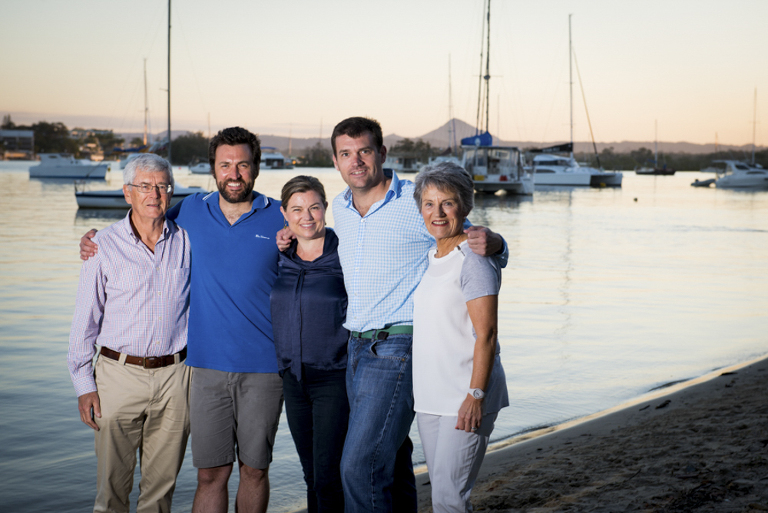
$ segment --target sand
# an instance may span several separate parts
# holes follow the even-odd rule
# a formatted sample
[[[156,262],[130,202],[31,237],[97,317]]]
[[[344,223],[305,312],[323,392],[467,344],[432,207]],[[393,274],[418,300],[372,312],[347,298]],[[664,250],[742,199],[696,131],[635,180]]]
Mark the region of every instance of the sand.
[[[506,441],[503,447],[488,452],[472,496],[475,511],[520,512],[624,512],[731,512],[768,511],[768,358],[764,358],[715,372],[701,378],[648,395],[624,407],[563,426],[543,430]],[[420,512],[432,512],[428,476],[424,473],[417,476]]]

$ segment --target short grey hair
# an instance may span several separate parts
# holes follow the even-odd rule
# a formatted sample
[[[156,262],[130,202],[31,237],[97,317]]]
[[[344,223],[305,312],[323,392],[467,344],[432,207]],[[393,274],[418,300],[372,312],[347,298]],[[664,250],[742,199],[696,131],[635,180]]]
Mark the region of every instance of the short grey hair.
[[[459,209],[463,216],[467,217],[474,205],[474,183],[472,178],[464,168],[452,162],[445,161],[424,166],[415,178],[414,198],[418,209],[421,210],[422,193],[427,187],[432,186],[444,192],[454,192],[457,197]]]
[[[123,171],[124,184],[131,184],[134,182],[137,170],[148,172],[165,172],[169,177],[171,185],[174,185],[174,179],[172,171],[172,167],[167,160],[155,154],[146,153],[140,155],[128,163]]]

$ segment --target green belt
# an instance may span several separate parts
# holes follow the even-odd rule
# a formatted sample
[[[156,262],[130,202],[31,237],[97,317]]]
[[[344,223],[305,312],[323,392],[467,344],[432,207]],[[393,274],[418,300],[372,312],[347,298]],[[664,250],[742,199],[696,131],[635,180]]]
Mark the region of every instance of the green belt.
[[[398,325],[396,326],[391,326],[386,328],[375,330],[370,330],[363,332],[352,331],[351,335],[356,338],[371,339],[375,338],[378,340],[385,340],[389,335],[406,334],[413,334],[413,325]]]

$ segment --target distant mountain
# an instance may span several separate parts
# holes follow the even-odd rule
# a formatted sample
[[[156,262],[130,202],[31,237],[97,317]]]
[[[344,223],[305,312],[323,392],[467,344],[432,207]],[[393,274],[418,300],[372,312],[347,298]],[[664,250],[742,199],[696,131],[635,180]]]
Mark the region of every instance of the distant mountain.
[[[659,151],[665,153],[682,153],[699,154],[712,153],[716,150],[714,144],[699,144],[684,142],[660,142],[658,144]],[[612,146],[615,153],[627,153],[644,147],[653,150],[654,141],[621,141],[619,142],[597,142],[596,145],[599,152]],[[449,132],[449,122],[440,127],[419,137],[411,138],[415,140],[420,138],[433,146],[444,147],[448,146]],[[538,141],[504,141],[494,137],[494,144],[519,147],[520,148],[541,148],[567,142],[566,140],[543,143]],[[460,146],[461,138],[475,135],[475,127],[459,119],[455,119],[456,140]],[[741,154],[751,151],[751,145],[719,145],[718,150],[723,151],[734,151],[741,159]],[[593,153],[592,143],[587,141],[574,141],[574,149],[575,153]],[[384,138],[389,145],[403,138],[393,134]]]
[[[331,148],[329,137],[295,138],[269,134],[259,134],[263,146],[270,146],[276,148],[287,156],[290,143],[291,156],[297,156],[302,154],[304,149],[314,146],[319,141],[326,148]],[[701,154],[712,153],[716,150],[714,144],[699,144],[684,142],[660,142],[658,144],[659,153],[678,153]],[[612,147],[615,153],[627,153],[644,147],[652,150],[654,145],[653,141],[617,141],[615,142],[597,142],[597,148],[600,152],[607,148]],[[433,147],[444,148],[449,145],[449,122],[436,129],[417,137],[410,137],[411,141],[420,139],[430,143]],[[524,149],[529,148],[540,148],[562,143],[567,141],[540,142],[536,141],[505,141],[494,138],[494,144],[519,147]],[[459,145],[462,138],[475,135],[475,127],[457,118],[454,119],[456,134],[455,139]],[[741,158],[746,154],[751,152],[751,145],[721,145],[717,146],[720,151],[730,151],[734,153],[734,157]],[[575,153],[592,153],[592,143],[587,141],[575,141],[574,146]],[[389,147],[406,138],[395,133],[384,136],[384,144]],[[142,133],[120,133],[119,136],[125,138],[126,144],[136,137],[142,137]],[[164,131],[149,138],[153,141],[165,135]],[[188,132],[173,130],[173,138]],[[757,147],[759,152],[766,147]]]

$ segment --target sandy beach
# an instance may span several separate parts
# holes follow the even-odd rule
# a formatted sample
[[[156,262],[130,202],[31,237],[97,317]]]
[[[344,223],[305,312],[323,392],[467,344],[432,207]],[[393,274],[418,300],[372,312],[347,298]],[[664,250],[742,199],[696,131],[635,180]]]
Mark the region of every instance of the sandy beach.
[[[727,512],[768,511],[768,358],[764,358],[716,371],[705,376],[651,393],[628,405],[562,426],[544,429],[502,442],[487,454],[472,496],[475,511],[530,512],[588,511],[593,512]],[[427,474],[417,475],[420,513],[432,512]]]

